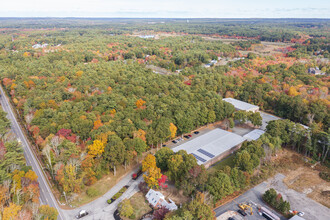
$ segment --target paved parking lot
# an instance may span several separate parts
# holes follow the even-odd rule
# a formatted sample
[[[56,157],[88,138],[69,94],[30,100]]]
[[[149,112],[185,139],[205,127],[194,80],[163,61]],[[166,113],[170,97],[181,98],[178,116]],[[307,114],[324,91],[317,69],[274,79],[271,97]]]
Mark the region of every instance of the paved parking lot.
[[[172,140],[165,143],[166,147],[171,148],[177,147],[178,146],[182,144],[187,142],[188,141],[192,140],[197,137],[206,133],[214,129],[213,127],[209,127],[205,126],[195,131],[199,131],[200,133],[196,135],[196,134],[193,133],[193,131],[190,133],[188,133],[192,135],[192,137],[188,139],[187,139],[183,137],[183,140],[177,143],[176,144],[172,143]],[[174,140],[176,140],[180,137],[178,137]]]
[[[243,218],[246,219],[253,220],[262,219],[266,219],[258,214],[257,209],[258,205],[265,207],[270,210],[272,209],[265,204],[262,199],[262,194],[270,188],[274,188],[279,194],[280,192],[283,197],[283,199],[289,201],[291,206],[291,210],[295,210],[306,213],[303,218],[307,220],[325,220],[329,219],[330,213],[330,209],[324,206],[309,198],[304,194],[288,188],[283,182],[283,179],[286,177],[282,174],[277,174],[276,176],[260,184],[246,192],[242,195],[234,200],[226,204],[215,209],[216,215],[217,217],[228,211],[236,211],[239,209],[237,203],[252,203],[253,211],[253,216],[249,215]],[[273,210],[273,212],[282,219],[287,219],[278,213]]]

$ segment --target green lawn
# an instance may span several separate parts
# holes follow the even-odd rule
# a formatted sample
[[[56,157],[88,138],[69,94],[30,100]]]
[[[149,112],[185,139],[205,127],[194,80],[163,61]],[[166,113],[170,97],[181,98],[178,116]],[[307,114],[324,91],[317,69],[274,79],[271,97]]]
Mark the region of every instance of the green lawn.
[[[213,165],[213,166],[209,168],[209,171],[212,173],[218,170],[220,170],[224,168],[226,166],[234,167],[234,157],[235,155],[233,154],[229,156]]]

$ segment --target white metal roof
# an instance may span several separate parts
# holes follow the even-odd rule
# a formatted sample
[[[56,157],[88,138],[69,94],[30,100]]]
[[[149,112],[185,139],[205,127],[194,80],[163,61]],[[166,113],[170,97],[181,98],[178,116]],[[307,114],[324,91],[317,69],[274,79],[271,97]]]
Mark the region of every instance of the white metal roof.
[[[252,111],[259,110],[259,107],[255,105],[250,104],[246,102],[241,101],[236,99],[230,98],[225,98],[222,100],[232,104],[235,108],[239,110]]]
[[[246,139],[236,134],[217,128],[205,134],[195,138],[189,141],[174,148],[173,149],[174,152],[178,152],[180,150],[186,150],[188,154],[192,154],[197,160],[198,164],[203,164],[234,147],[240,144],[246,140]]]
[[[260,136],[265,133],[265,131],[258,129],[256,129],[244,135],[243,137],[250,141],[251,140],[255,140],[259,139]]]
[[[165,199],[164,195],[160,192],[155,191],[152,189],[150,189],[146,195],[146,197],[149,203],[153,205],[154,207],[158,202],[160,200],[165,200]]]
[[[163,206],[172,211],[177,209],[177,205],[170,199],[168,200],[171,202],[167,202],[165,199],[165,196],[160,192],[156,191],[152,189],[150,189],[146,195],[146,197],[149,203],[154,207],[156,206],[159,201],[160,203],[159,205]]]

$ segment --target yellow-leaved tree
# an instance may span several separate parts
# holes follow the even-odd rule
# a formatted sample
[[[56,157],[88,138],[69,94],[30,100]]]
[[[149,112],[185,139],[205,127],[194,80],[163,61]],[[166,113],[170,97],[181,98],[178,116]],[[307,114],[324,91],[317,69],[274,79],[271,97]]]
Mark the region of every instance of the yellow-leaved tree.
[[[148,174],[143,176],[145,181],[147,184],[149,188],[158,188],[159,186],[158,181],[162,176],[160,168],[156,167],[154,168],[152,168],[148,169],[147,173]]]
[[[173,138],[176,136],[177,128],[173,123],[170,123],[170,127],[169,127],[171,135],[170,137]]]
[[[26,173],[25,174],[25,178],[27,178],[31,180],[32,181],[36,181],[38,177],[34,171],[30,170]]]
[[[288,95],[292,96],[296,96],[300,94],[299,93],[296,89],[296,88],[292,86],[292,87],[289,88]]]
[[[17,215],[18,217],[18,212],[20,211],[22,207],[18,205],[17,205],[14,203],[10,203],[9,206],[4,208],[3,213],[2,219],[5,220],[9,220],[16,219]]]
[[[89,145],[88,148],[88,154],[94,157],[96,157],[101,156],[104,151],[104,148],[105,146],[103,142],[99,140],[94,140],[93,144]]]
[[[149,169],[151,168],[155,168],[156,166],[156,159],[154,155],[150,154],[148,154],[144,159],[142,162],[142,171],[145,172]]]
[[[148,154],[144,159],[142,162],[142,171],[147,173],[143,175],[144,179],[147,184],[149,188],[157,188],[159,187],[158,182],[158,178],[159,180],[162,176],[160,168],[159,169],[156,165],[156,159],[154,155]]]

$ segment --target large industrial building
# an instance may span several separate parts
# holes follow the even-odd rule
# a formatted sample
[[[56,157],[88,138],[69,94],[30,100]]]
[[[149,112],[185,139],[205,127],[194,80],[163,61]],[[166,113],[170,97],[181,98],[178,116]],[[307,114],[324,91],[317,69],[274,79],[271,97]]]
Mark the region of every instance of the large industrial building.
[[[224,98],[223,101],[227,102],[233,105],[234,105],[235,109],[238,110],[248,111],[255,112],[259,111],[259,107],[255,105],[250,104],[246,102],[241,101],[233,98]]]
[[[241,145],[246,139],[236,134],[217,128],[205,134],[195,138],[194,139],[182,144],[177,147],[173,148],[173,151],[176,152],[183,150],[187,151],[188,154],[192,154],[196,158],[199,165],[203,164],[207,168],[213,164],[227,156],[235,151],[240,148]]]

